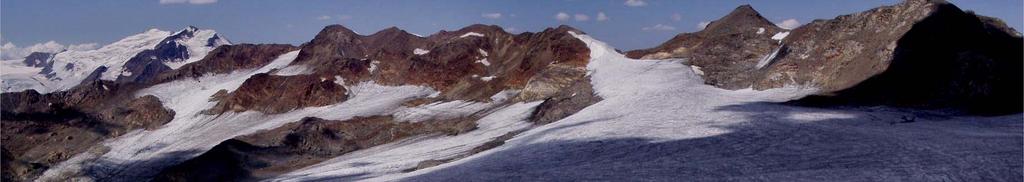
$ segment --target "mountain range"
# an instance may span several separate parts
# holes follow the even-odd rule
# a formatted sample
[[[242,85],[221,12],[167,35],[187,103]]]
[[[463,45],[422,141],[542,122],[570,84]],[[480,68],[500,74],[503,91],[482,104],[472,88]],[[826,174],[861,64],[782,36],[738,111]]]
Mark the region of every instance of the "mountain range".
[[[897,4],[814,22],[792,29],[779,28],[748,5],[741,6],[697,32],[679,34],[664,43],[648,49],[620,51],[571,26],[562,26],[515,34],[495,25],[473,25],[424,37],[393,27],[363,36],[341,25],[328,25],[304,44],[233,44],[213,30],[188,27],[176,32],[151,29],[90,51],[35,52],[21,60],[2,60],[2,114],[2,181],[591,181],[676,181],[683,179],[706,181],[838,181],[1020,181],[1023,151],[1024,38],[999,19],[973,14],[945,1],[910,0]]]

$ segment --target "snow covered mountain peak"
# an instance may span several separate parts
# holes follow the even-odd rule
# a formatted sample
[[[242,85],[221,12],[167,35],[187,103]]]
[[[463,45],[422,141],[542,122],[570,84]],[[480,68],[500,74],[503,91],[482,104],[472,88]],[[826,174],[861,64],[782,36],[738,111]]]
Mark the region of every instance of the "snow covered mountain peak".
[[[189,26],[179,31],[173,32],[153,28],[137,34],[129,36],[94,50],[79,51],[71,50],[56,53],[45,63],[40,66],[36,74],[25,74],[36,70],[20,71],[15,74],[5,74],[2,85],[3,92],[13,92],[33,89],[41,93],[64,90],[71,88],[85,81],[94,80],[115,80],[123,76],[132,76],[132,69],[127,67],[130,60],[136,59],[147,64],[152,61],[142,60],[140,56],[150,59],[156,59],[170,69],[175,69],[185,64],[197,61],[205,57],[206,53],[221,45],[227,45],[231,43],[217,34],[215,30],[201,29]],[[30,69],[21,63],[3,64],[5,70],[21,70]]]
[[[183,60],[166,60],[164,63],[172,69],[176,69],[182,65],[200,60],[210,51],[219,46],[224,45],[231,45],[230,41],[220,36],[215,30],[205,29],[200,29],[193,26],[188,26],[168,37],[162,42],[166,44],[173,43],[187,47],[188,58]]]

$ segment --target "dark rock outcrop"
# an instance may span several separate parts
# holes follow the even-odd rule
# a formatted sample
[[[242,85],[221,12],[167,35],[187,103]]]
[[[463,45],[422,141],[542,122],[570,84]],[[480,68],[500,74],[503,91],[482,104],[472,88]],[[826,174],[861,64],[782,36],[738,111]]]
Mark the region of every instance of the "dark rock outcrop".
[[[252,110],[268,113],[283,113],[297,108],[323,106],[339,103],[349,98],[345,88],[335,82],[335,78],[324,78],[313,75],[278,76],[263,73],[254,75],[245,81],[237,90],[222,96],[211,99],[218,102],[217,105],[205,111],[206,114],[218,114],[229,111],[238,112]]]
[[[589,78],[581,80],[575,82],[569,87],[560,91],[556,94],[544,100],[534,111],[531,115],[528,120],[538,124],[546,124],[563,119],[585,108],[602,100],[600,97],[595,94]]]
[[[165,72],[157,76],[151,83],[161,83],[182,78],[195,78],[200,77],[206,74],[212,74],[229,73],[236,70],[259,68],[269,63],[279,56],[285,53],[296,50],[296,47],[284,44],[239,44],[237,45],[228,45],[220,46],[213,50],[205,57],[199,61],[187,64],[179,68],[172,71]]]
[[[52,58],[56,53],[34,52],[33,52],[24,58],[23,62],[26,66],[33,67],[48,67],[52,66],[53,62]]]

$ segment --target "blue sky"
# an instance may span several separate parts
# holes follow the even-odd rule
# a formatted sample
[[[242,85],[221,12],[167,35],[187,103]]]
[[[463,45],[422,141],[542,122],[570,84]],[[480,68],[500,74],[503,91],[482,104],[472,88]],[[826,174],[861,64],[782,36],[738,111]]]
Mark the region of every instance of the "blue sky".
[[[741,4],[750,4],[774,23],[790,19],[803,23],[816,19],[829,19],[839,15],[862,11],[878,6],[896,4],[897,0],[854,0],[842,1],[800,0],[693,0],[681,1],[641,0],[555,0],[545,1],[525,0],[521,1],[449,0],[369,0],[365,1],[347,0],[341,1],[311,0],[305,1],[259,0],[106,0],[89,1],[68,0],[0,0],[0,43],[11,43],[21,47],[51,41],[66,45],[95,43],[106,44],[150,28],[175,31],[189,25],[215,30],[235,43],[285,43],[297,45],[310,40],[324,25],[341,24],[363,34],[369,34],[392,25],[417,34],[428,35],[443,29],[451,30],[477,23],[499,25],[514,32],[537,31],[562,24],[574,26],[622,50],[628,50],[654,46],[679,33],[697,31],[699,23],[717,19]],[[1001,18],[1017,29],[1022,29],[1023,0],[952,0],[963,9],[974,10],[980,14]],[[565,13],[568,19],[558,20],[558,13]],[[601,12],[608,19],[598,18]]]

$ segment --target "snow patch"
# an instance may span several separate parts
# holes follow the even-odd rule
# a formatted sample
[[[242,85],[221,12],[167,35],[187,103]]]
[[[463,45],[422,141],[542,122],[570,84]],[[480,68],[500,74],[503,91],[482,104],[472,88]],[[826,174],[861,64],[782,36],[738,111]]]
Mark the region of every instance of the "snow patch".
[[[779,47],[774,50],[771,54],[767,55],[764,57],[757,63],[756,68],[756,69],[760,69],[770,64],[776,57],[781,50],[782,50],[783,46],[780,45]]]
[[[375,60],[373,61],[371,61],[371,63],[369,67],[367,68],[370,73],[371,73],[377,70],[378,66],[378,65],[380,62]]]
[[[473,36],[478,37],[484,37],[485,35],[480,33],[474,32],[469,32],[465,34],[464,34],[458,37],[460,38],[464,38]]]
[[[701,69],[701,67],[693,65],[690,65],[691,69],[695,74],[699,75],[703,75],[705,74]]]
[[[309,67],[303,64],[302,64],[300,65],[293,65],[282,68],[273,73],[273,75],[284,76],[306,75],[311,74],[312,70],[308,68]]]
[[[780,41],[787,37],[790,33],[791,32],[781,32],[774,34],[771,38],[771,39]]]
[[[478,49],[477,51],[483,56],[487,57],[488,56],[488,52],[482,49]]]
[[[766,29],[762,28],[759,27],[756,33],[757,34],[762,34],[766,31],[764,30]]]
[[[489,81],[493,80],[496,77],[494,76],[485,76],[487,77],[482,77],[480,78],[481,80],[486,82]]]
[[[428,50],[417,48],[413,50],[413,53],[416,55],[423,55],[429,53],[430,51]]]
[[[477,60],[476,63],[479,63],[484,65],[485,66],[489,66],[492,64],[486,59],[488,58],[482,58],[484,59]]]

